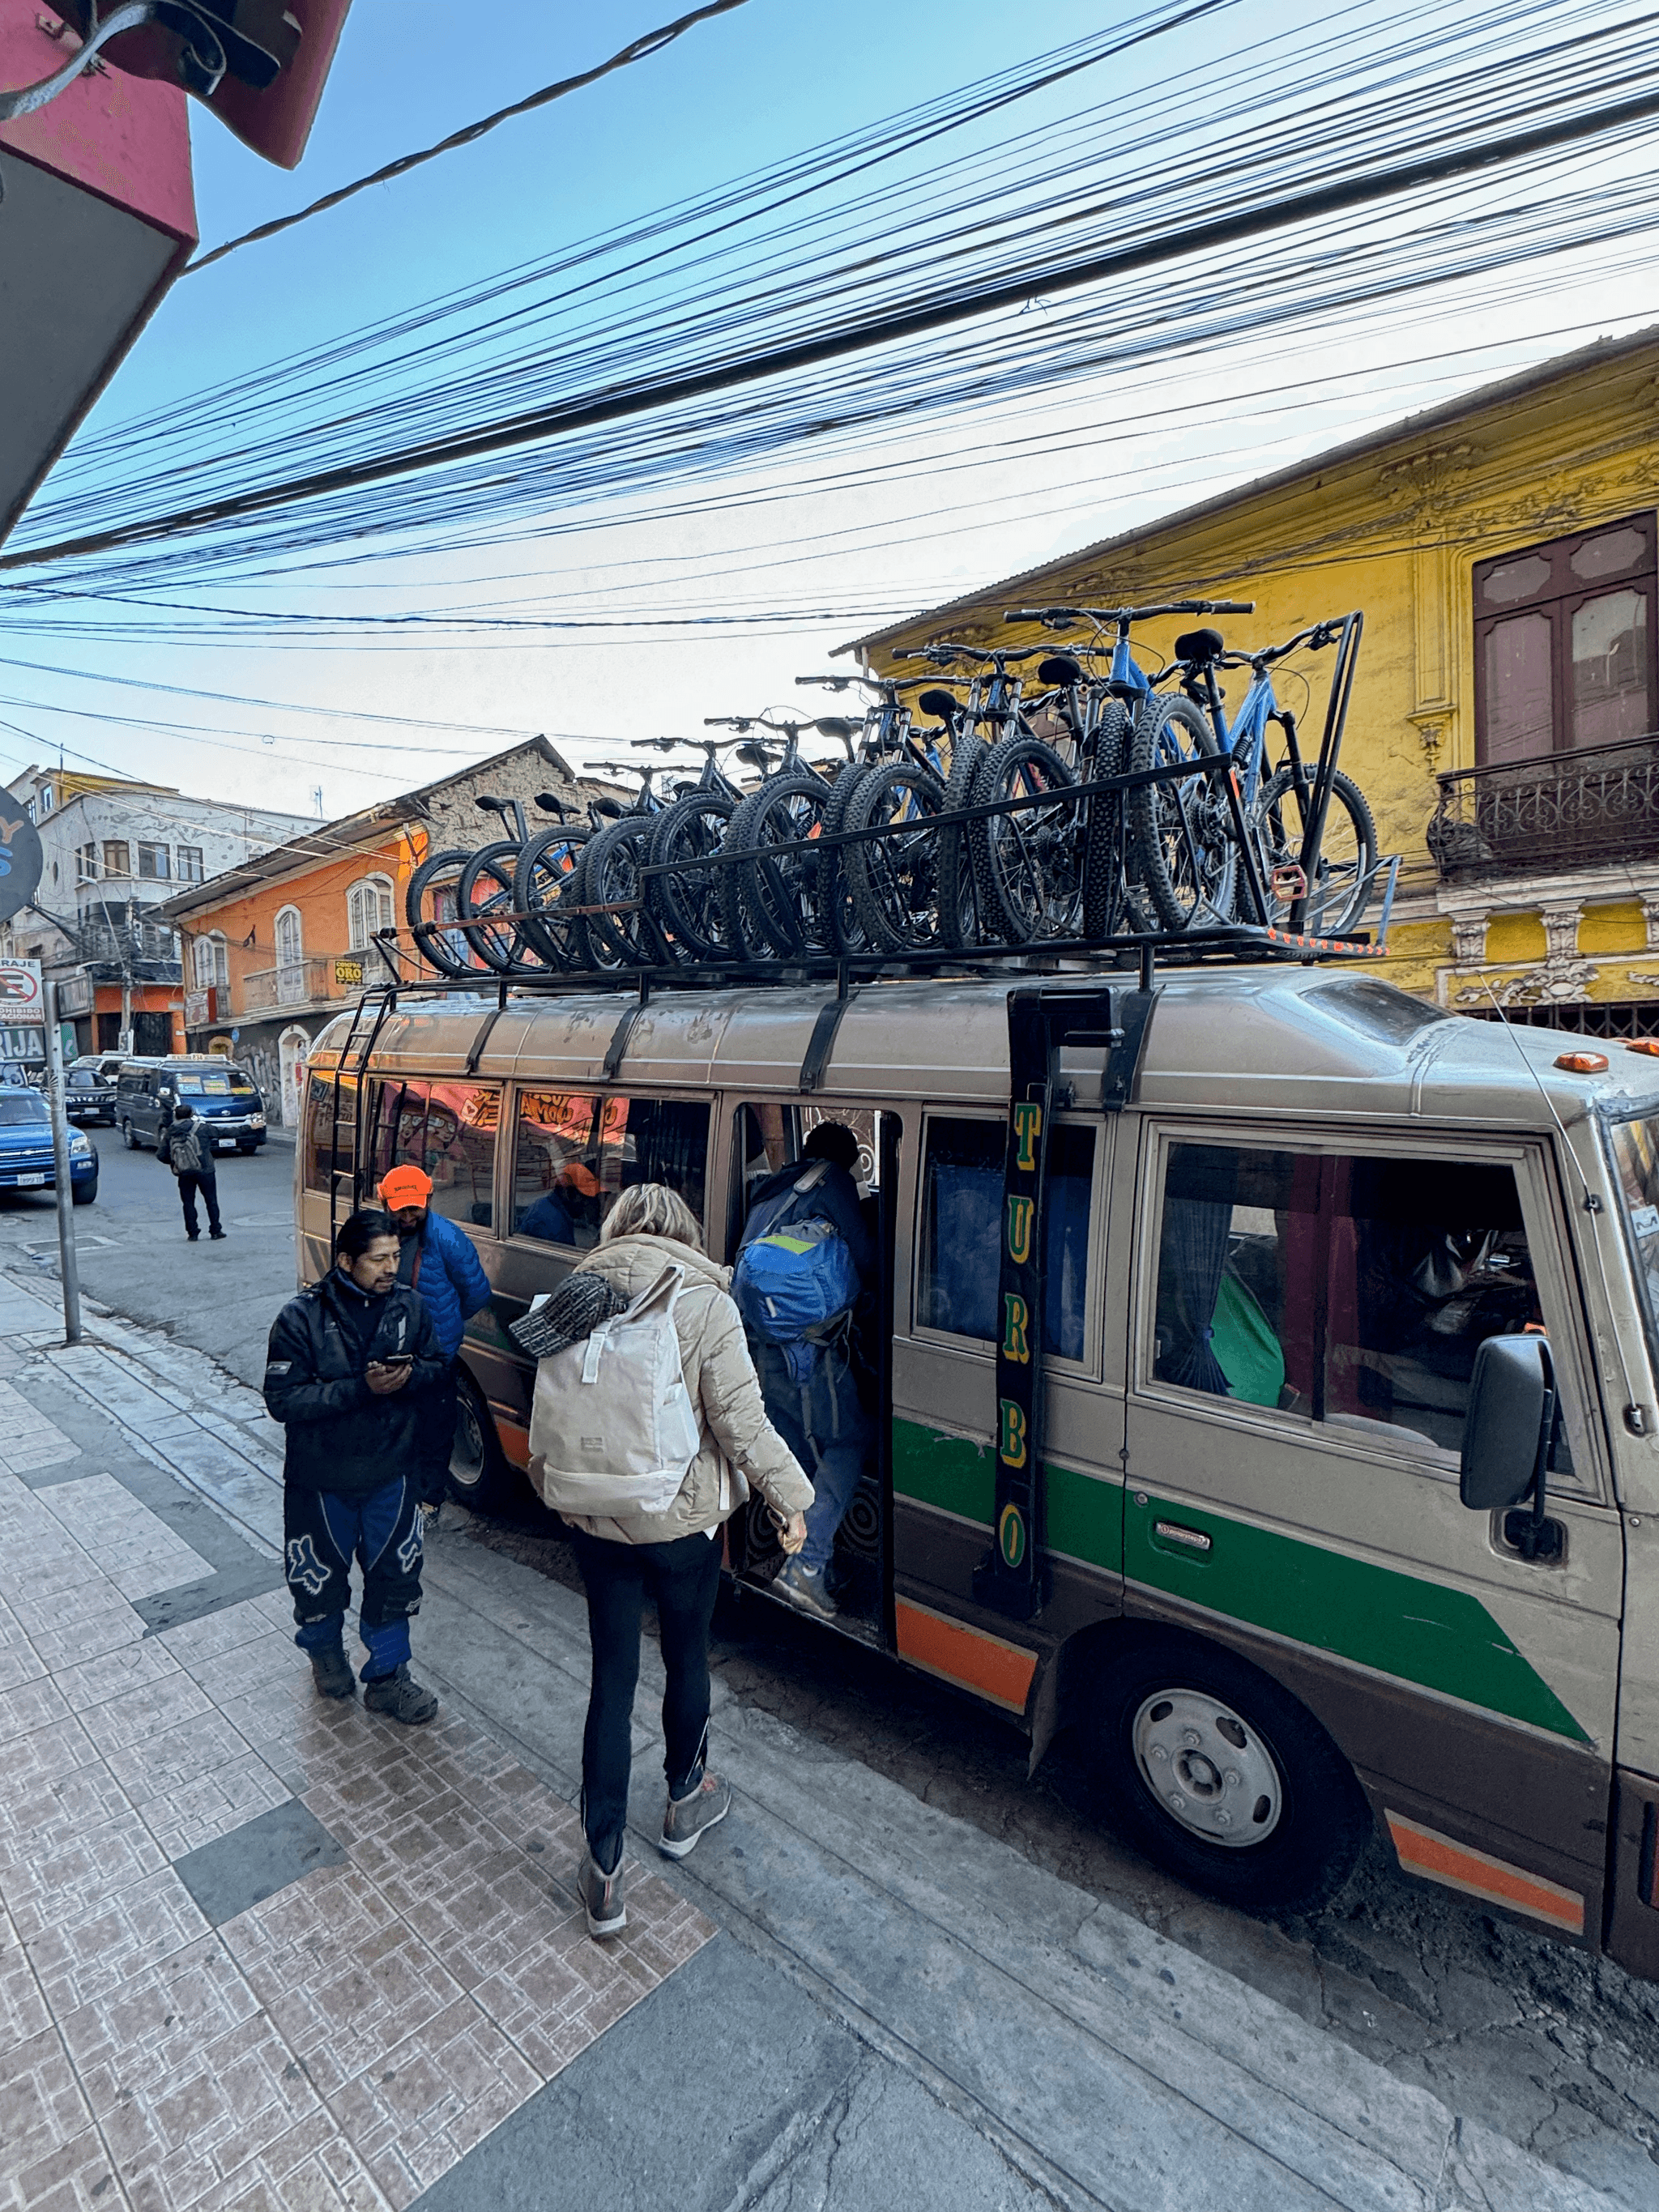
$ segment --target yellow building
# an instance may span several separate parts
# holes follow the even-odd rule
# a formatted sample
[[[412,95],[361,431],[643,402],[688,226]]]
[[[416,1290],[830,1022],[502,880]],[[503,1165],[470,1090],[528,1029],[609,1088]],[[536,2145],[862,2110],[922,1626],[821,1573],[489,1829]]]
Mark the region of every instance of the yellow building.
[[[1026,641],[1002,613],[1017,604],[1115,605],[1192,597],[1255,600],[1255,614],[1218,622],[1232,647],[1279,641],[1318,619],[1360,608],[1366,625],[1342,762],[1370,799],[1384,850],[1403,856],[1386,970],[1397,982],[1455,1010],[1491,1012],[1494,998],[1513,1016],[1612,1036],[1659,1034],[1659,689],[1656,669],[1656,501],[1659,500],[1659,331],[1595,345],[858,641],[868,668],[895,673],[894,648],[952,637],[981,644]],[[1299,659],[1313,688],[1303,734],[1311,750],[1323,720],[1321,664]],[[1147,625],[1146,642],[1167,649],[1181,622]],[[1279,684],[1282,703],[1303,704],[1295,682]]]

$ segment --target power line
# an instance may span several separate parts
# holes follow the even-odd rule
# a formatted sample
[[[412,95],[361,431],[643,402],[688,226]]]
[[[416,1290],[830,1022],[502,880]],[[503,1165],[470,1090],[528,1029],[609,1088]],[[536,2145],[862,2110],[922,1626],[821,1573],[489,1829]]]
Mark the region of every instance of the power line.
[[[181,273],[185,276],[197,272],[246,246],[276,235],[377,185],[386,183],[444,154],[471,143],[504,123],[530,112],[663,50],[697,24],[746,3],[744,0],[708,0],[708,3],[635,40],[599,65],[557,82],[495,113],[444,138],[428,149],[401,157],[369,175],[330,192],[302,210],[264,223],[194,258]]]

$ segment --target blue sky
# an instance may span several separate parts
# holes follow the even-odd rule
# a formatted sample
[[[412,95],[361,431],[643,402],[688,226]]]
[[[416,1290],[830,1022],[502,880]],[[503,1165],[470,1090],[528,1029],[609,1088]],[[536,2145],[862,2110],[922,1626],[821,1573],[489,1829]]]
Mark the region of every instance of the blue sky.
[[[92,431],[792,153],[1127,15],[1101,0],[1054,0],[1037,12],[981,0],[842,0],[831,10],[788,0],[753,0],[654,58],[175,287],[98,409]],[[1541,316],[1535,300],[1495,305],[1475,287],[1403,311],[1395,331],[1274,348],[1068,394],[1048,419],[1077,429],[1079,452],[1038,473],[990,465],[949,488],[969,511],[945,520],[941,491],[896,485],[860,497],[843,492],[697,522],[617,527],[453,567],[452,574],[537,571],[527,596],[593,612],[640,599],[640,578],[707,574],[751,603],[871,592],[921,603],[1027,566],[1421,405],[1653,313],[1652,272],[1623,260],[1615,292],[1594,258],[1567,269]],[[422,781],[502,742],[465,733],[482,724],[592,738],[586,757],[605,757],[629,734],[696,728],[702,714],[754,709],[789,694],[793,673],[821,666],[848,625],[817,622],[786,635],[606,638],[451,650],[343,650],[10,639],[5,655],[82,671],[73,678],[9,670],[1,728],[5,759],[49,757],[54,742],[210,796],[233,792],[308,811],[319,785],[329,815]],[[198,110],[193,122],[198,205],[204,246],[270,219],[605,55],[672,12],[674,3],[487,13],[461,0],[356,0],[305,162],[293,175],[268,167]],[[1139,84],[1191,67],[1198,114],[1206,57],[1331,13],[1311,0],[1243,0],[1224,15],[1148,49],[1117,79],[1127,104]],[[270,699],[453,720],[456,732],[400,732],[114,691],[82,679],[99,671]],[[1205,418],[1134,444],[1132,467],[1103,435],[1173,392],[1189,394]],[[50,716],[50,704],[178,718],[199,726],[196,739]],[[389,590],[429,595],[443,562],[387,569]],[[1231,398],[1302,374],[1310,387],[1300,404]],[[918,456],[963,441],[918,433]],[[1330,380],[1375,359],[1376,375]],[[1062,116],[1074,94],[1041,95]]]

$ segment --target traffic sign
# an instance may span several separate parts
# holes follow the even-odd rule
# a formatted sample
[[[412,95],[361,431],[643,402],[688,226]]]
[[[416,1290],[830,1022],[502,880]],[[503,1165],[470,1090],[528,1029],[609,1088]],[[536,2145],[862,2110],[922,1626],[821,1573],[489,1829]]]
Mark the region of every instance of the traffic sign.
[[[0,789],[0,921],[9,919],[32,900],[40,884],[43,860],[40,839],[24,808],[9,794]],[[35,964],[38,975],[38,963],[11,963],[12,966]]]

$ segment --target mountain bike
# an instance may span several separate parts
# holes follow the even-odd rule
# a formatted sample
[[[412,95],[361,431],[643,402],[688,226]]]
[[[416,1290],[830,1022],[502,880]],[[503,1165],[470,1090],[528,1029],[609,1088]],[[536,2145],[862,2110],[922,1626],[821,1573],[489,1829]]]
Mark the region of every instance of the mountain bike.
[[[805,848],[821,835],[823,810],[832,791],[831,781],[800,757],[800,738],[810,729],[836,737],[850,752],[857,726],[837,718],[794,722],[763,716],[706,718],[706,726],[728,726],[743,734],[762,729],[784,740],[777,767],[735,809],[726,831],[722,849],[750,856],[712,872],[719,877],[723,933],[729,957],[796,958],[818,946],[817,896],[819,856]]]
[[[601,773],[619,778],[638,775],[641,785],[632,801],[586,842],[569,884],[561,894],[569,908],[570,941],[580,963],[595,972],[611,973],[660,963],[666,954],[647,902],[644,875],[651,839],[665,805],[653,787],[657,768],[608,763],[594,764]]]
[[[745,795],[719,765],[719,755],[726,749],[764,774],[769,761],[764,748],[750,740],[684,740],[705,753],[703,769],[657,817],[649,842],[646,898],[670,958],[681,965],[729,957],[719,870],[697,865],[718,852],[732,817]],[[668,750],[681,740],[633,740]]]

